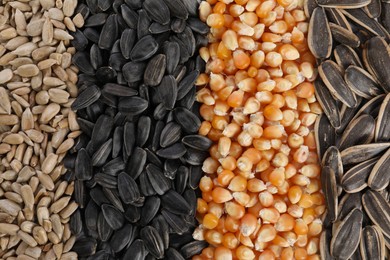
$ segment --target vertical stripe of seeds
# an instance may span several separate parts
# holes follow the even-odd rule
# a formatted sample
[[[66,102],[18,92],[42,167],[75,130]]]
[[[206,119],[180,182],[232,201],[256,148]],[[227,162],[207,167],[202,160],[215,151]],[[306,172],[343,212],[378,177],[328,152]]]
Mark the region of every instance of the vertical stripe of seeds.
[[[208,244],[203,241],[194,241],[191,234],[197,225],[195,217],[197,196],[195,190],[201,176],[201,166],[211,145],[211,141],[197,133],[201,123],[195,101],[196,90],[194,84],[200,72],[204,72],[205,62],[199,57],[198,48],[207,44],[208,26],[199,20],[197,11],[199,4],[196,0],[89,0],[80,1],[75,15],[85,21],[84,28],[75,31],[73,45],[77,50],[72,62],[80,69],[78,85],[80,93],[72,105],[72,109],[77,110],[78,122],[83,133],[66,159],[66,165],[70,170],[71,179],[75,179],[74,196],[81,208],[70,218],[71,231],[78,237],[73,248],[80,259],[187,259],[201,252]]]
[[[77,68],[70,63],[75,50],[69,43],[74,38],[69,32],[81,25],[71,18],[78,2],[74,0],[42,0],[40,1],[2,1],[0,5],[0,259],[77,259],[77,254],[71,251],[76,238],[71,233],[69,218],[77,209],[78,205],[71,197],[74,189],[74,182],[69,177],[63,163],[66,152],[71,149],[80,133],[75,113],[69,108],[77,95]]]
[[[315,59],[309,51],[306,39],[308,23],[302,7],[302,1],[292,0],[234,0],[209,0],[200,3],[200,18],[210,26],[209,45],[200,49],[200,55],[207,62],[206,73],[201,74],[196,83],[198,87],[197,100],[202,103],[200,113],[203,119],[199,132],[213,141],[210,152],[202,167],[204,174],[199,185],[202,195],[197,204],[197,217],[201,224],[194,232],[195,239],[207,241],[210,245],[192,259],[238,259],[242,260],[259,259],[319,259],[319,236],[322,230],[321,216],[325,209],[323,196],[320,191],[320,173],[313,130],[313,125],[321,109],[316,101],[312,82],[315,77]]]

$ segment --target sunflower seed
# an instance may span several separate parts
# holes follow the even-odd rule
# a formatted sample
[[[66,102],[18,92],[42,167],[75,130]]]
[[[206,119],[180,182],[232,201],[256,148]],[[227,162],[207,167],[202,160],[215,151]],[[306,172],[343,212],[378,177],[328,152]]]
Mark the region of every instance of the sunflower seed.
[[[379,95],[383,93],[382,89],[378,85],[373,77],[367,72],[361,68],[356,66],[351,65],[346,69],[344,77],[346,82],[351,89],[355,94],[367,99],[370,99]]]
[[[360,46],[360,39],[354,33],[343,27],[333,23],[329,23],[329,25],[332,35],[333,40],[334,40],[340,43],[340,44],[344,44],[351,47],[356,48]]]
[[[164,218],[171,228],[178,234],[182,234],[187,231],[188,231],[189,228],[186,222],[180,217],[168,211],[164,210],[162,210],[161,213]]]
[[[108,223],[103,215],[103,213],[101,212],[98,217],[97,224],[99,237],[103,242],[108,241],[108,240],[111,236],[113,232],[113,230]]]
[[[349,107],[354,107],[358,104],[354,94],[347,85],[344,80],[342,76],[342,72],[340,67],[334,62],[330,60],[327,60],[320,65],[318,69],[320,76],[324,83],[328,88],[332,95],[333,95],[344,104]]]
[[[195,255],[200,254],[203,249],[207,246],[207,243],[204,241],[193,241],[183,246],[180,251],[183,257],[186,258],[190,258]]]
[[[374,225],[375,226],[367,226],[363,229],[360,244],[360,252],[361,250],[362,259],[385,259],[385,244],[383,235],[381,231],[378,227]]]
[[[389,124],[390,117],[390,104],[389,99],[390,101],[390,95],[388,94],[387,94],[380,107],[376,123],[375,134],[375,141],[378,142],[384,142],[390,140],[389,131],[390,122]]]
[[[143,240],[141,239],[136,239],[127,250],[123,258],[125,259],[144,260],[147,254],[145,247],[145,244]]]
[[[341,123],[340,120],[340,115],[336,100],[333,97],[327,88],[324,84],[320,79],[317,79],[314,83],[315,91],[317,99],[324,111],[329,121],[334,128],[339,128]]]
[[[375,121],[373,117],[369,115],[362,115],[351,122],[344,131],[344,132],[340,140],[339,147],[341,151],[349,147],[356,145],[369,143],[373,140],[374,136]]]
[[[376,163],[373,167],[367,181],[368,186],[372,189],[378,191],[385,189],[388,185],[390,180],[390,177],[388,177],[387,170],[390,165],[390,149],[385,153],[383,155],[380,159],[376,161]]]
[[[163,241],[160,235],[156,229],[154,227],[150,226],[145,226],[147,227],[142,228],[140,232],[140,236],[143,240],[145,242],[145,246],[148,251],[154,256],[159,259],[163,257],[164,255],[164,246]]]
[[[141,113],[146,110],[148,106],[148,102],[144,99],[139,97],[134,96],[132,97],[124,97],[119,100],[118,109],[121,112],[127,113],[131,115],[137,115]]]
[[[162,195],[170,189],[171,185],[167,178],[163,175],[162,171],[157,167],[151,164],[150,164],[146,166],[146,170],[147,176],[154,190],[160,195]]]
[[[139,199],[140,195],[140,193],[137,185],[133,178],[123,172],[118,175],[118,188],[119,194],[121,198],[124,203],[128,204],[135,201]]]
[[[114,207],[114,206],[106,204],[103,204],[101,207],[104,217],[107,222],[112,229],[116,230],[122,227],[124,223],[124,218],[121,212]]]
[[[95,85],[93,85],[83,90],[85,91],[81,92],[74,102],[73,101],[72,108],[73,110],[77,110],[85,108],[93,103],[98,100],[101,94],[101,92],[99,88]]]
[[[132,224],[127,224],[113,234],[110,240],[110,244],[112,249],[115,253],[119,252],[124,249],[127,245],[131,244],[135,237],[136,228],[131,225]]]
[[[376,164],[377,158],[373,158],[373,159],[368,160],[357,165],[352,168],[346,172],[342,178],[341,182],[343,189],[347,192],[352,193],[359,192],[365,188],[367,187],[367,183],[370,173],[372,170],[375,164]]]
[[[336,135],[334,130],[326,116],[322,114],[317,119],[315,125],[315,134],[317,146],[317,152],[319,156],[319,158],[323,158],[323,156],[328,148],[334,144],[335,142]]]
[[[161,133],[160,142],[160,146],[163,147],[167,147],[173,144],[179,140],[181,135],[181,127],[177,124],[174,122],[170,122],[164,127]]]
[[[331,221],[335,221],[337,219],[338,211],[337,187],[336,176],[335,172],[330,168],[330,167],[326,166],[322,168],[321,182],[322,180],[323,189],[325,200],[326,205],[327,205],[328,212],[329,218],[330,216]]]
[[[316,58],[327,58],[330,56],[332,48],[332,37],[329,25],[324,9],[320,7],[314,8],[314,10],[310,18],[310,21],[308,35],[308,45],[311,51]]]
[[[145,71],[144,78],[144,83],[150,86],[158,86],[163,78],[165,72],[166,66],[166,56],[163,54],[159,54],[155,56],[149,61]]]
[[[184,215],[185,215],[189,214],[191,210],[190,206],[180,194],[172,190],[170,190],[161,197],[162,199],[162,206],[167,210],[175,214]]]
[[[385,236],[389,237],[390,231],[390,227],[389,223],[390,221],[389,217],[387,213],[390,209],[388,202],[376,191],[368,190],[363,195],[362,200],[365,211],[369,217],[371,221],[379,227],[383,234]]]
[[[159,47],[158,44],[152,36],[148,35],[146,35],[137,42],[133,48],[130,54],[130,56],[131,60],[135,62],[142,61],[148,59],[154,55],[157,51]]]
[[[166,148],[163,148],[157,151],[156,154],[161,157],[167,159],[177,159],[183,156],[186,152],[187,151],[184,145],[180,143],[176,143]]]
[[[390,147],[390,143],[372,143],[374,144],[369,144],[357,145],[346,149],[341,152],[341,156],[343,164],[345,165],[356,164],[375,157],[379,155],[389,148]]]
[[[337,229],[331,240],[330,247],[330,252],[333,257],[343,259],[347,259],[353,255],[359,244],[360,239],[361,235],[363,215],[359,209],[355,209],[350,212],[340,224]]]

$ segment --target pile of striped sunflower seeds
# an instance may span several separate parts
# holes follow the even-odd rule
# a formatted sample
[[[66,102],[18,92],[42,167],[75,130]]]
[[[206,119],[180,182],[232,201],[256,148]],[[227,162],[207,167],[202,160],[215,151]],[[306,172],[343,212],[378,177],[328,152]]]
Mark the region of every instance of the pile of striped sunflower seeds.
[[[324,231],[321,237],[320,246],[322,259],[385,259],[388,255],[390,246],[389,189],[390,176],[387,171],[390,166],[390,94],[385,94],[390,91],[390,47],[388,43],[390,39],[390,3],[372,0],[340,1],[319,1],[306,1],[305,10],[310,16],[308,43],[313,55],[319,60],[319,76],[315,83],[316,95],[325,113],[317,119],[315,128],[319,155],[322,160],[322,171],[321,180],[327,208],[327,212],[324,216]]]
[[[187,259],[200,254],[208,242],[193,240],[193,231],[197,227],[196,214],[199,181],[203,175],[202,165],[212,144],[208,138],[197,134],[201,123],[194,84],[207,65],[198,53],[200,47],[207,45],[209,27],[198,19],[199,0],[1,0],[0,8],[0,259]],[[390,177],[387,173],[390,163],[390,28],[390,2],[377,0],[304,0],[305,14],[310,18],[308,33],[308,47],[318,61],[318,77],[314,84],[317,98],[324,112],[316,121],[315,133],[322,170],[321,180],[327,210],[323,217],[324,229],[319,244],[322,259],[386,259],[390,246]]]

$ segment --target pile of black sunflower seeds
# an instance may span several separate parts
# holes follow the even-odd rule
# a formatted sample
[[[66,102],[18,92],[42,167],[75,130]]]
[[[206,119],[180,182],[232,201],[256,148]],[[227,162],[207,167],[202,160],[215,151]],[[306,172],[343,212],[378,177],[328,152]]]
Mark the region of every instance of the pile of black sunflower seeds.
[[[199,48],[207,44],[208,27],[197,18],[198,2],[194,0],[114,0],[88,0],[79,2],[75,15],[80,13],[85,20],[84,29],[74,31],[72,44],[77,50],[72,62],[80,69],[78,85],[79,95],[71,107],[77,111],[78,122],[83,133],[65,160],[65,165],[69,170],[66,176],[68,180],[75,180],[74,197],[80,207],[70,219],[71,230],[78,237],[73,249],[81,259],[185,259],[200,253],[207,245],[205,241],[193,241],[192,233],[197,224],[195,219],[197,195],[195,190],[202,175],[201,166],[211,144],[211,140],[196,134],[201,123],[198,114],[198,106],[195,100],[196,90],[194,84],[200,72],[204,71],[206,63],[196,54]]]

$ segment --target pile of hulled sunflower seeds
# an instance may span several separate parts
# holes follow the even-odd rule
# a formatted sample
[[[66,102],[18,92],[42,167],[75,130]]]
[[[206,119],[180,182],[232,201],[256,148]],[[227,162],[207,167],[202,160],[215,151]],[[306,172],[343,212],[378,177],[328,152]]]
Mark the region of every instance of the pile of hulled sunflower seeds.
[[[390,142],[390,33],[390,2],[377,0],[28,0],[0,1],[0,259],[214,259],[218,260],[367,259],[386,259],[390,246],[389,190]]]
[[[70,46],[70,42],[73,38],[69,32],[79,25],[72,17],[78,1],[69,0],[61,1],[41,0],[43,1],[2,1],[0,8],[0,177],[0,259],[77,259],[77,254],[71,251],[76,238],[71,231],[69,220],[77,208],[77,204],[73,201],[74,182],[62,163],[67,151],[71,149],[80,133],[76,115],[70,108],[78,91],[76,86],[78,69],[71,63],[72,56],[75,52],[75,48]]]

